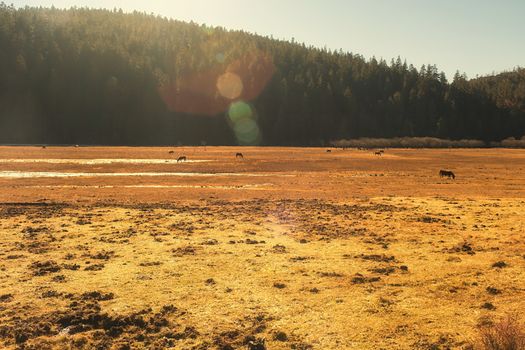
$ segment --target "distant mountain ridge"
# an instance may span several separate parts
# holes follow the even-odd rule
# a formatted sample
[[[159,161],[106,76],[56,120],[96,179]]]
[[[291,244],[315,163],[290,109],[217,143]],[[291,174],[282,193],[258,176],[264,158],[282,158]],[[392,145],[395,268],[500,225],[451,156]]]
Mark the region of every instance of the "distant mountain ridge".
[[[387,62],[340,51],[330,51],[242,32],[209,27],[138,13],[127,14],[114,10],[27,8],[19,9],[0,3],[0,143],[118,144],[137,145],[207,144],[234,145],[324,145],[336,139],[411,137],[431,137],[495,141],[525,135],[525,69],[519,68],[513,71],[469,80],[458,73],[450,84],[434,65],[426,65],[418,69],[399,59]]]

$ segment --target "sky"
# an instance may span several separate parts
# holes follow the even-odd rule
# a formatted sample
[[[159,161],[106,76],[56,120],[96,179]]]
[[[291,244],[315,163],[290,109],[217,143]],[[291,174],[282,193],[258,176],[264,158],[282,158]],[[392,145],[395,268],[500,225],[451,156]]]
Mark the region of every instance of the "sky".
[[[278,39],[292,40],[318,47],[351,52],[369,58],[373,56],[390,60],[399,56],[418,68],[424,64],[434,64],[451,79],[456,71],[464,72],[470,78],[525,66],[525,0],[321,0],[109,0],[15,0],[6,2],[13,3],[16,7],[37,6],[68,8],[72,6],[98,8],[120,8],[127,12],[137,10],[175,19],[222,27],[229,29],[239,29]]]

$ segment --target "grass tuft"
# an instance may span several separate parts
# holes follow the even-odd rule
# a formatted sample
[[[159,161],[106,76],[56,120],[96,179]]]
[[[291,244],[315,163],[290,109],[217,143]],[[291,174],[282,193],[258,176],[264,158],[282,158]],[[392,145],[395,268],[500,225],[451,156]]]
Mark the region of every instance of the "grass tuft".
[[[499,321],[490,325],[483,326],[479,328],[480,344],[479,349],[484,350],[525,350],[525,327],[515,315],[509,315]]]

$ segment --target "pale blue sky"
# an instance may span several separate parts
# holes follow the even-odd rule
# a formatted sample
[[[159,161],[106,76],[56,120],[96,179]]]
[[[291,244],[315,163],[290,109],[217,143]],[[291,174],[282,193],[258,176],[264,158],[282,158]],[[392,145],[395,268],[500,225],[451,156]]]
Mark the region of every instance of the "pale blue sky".
[[[121,8],[126,11],[138,10],[162,15],[171,18],[224,27],[230,29],[240,29],[282,39],[291,39],[311,45],[353,52],[364,56],[390,59],[399,55],[417,67],[427,63],[435,64],[451,78],[457,69],[471,77],[512,69],[517,66],[525,66],[525,0],[307,0],[77,0],[16,0],[11,2],[18,7],[27,5],[64,7],[79,6],[99,8]]]

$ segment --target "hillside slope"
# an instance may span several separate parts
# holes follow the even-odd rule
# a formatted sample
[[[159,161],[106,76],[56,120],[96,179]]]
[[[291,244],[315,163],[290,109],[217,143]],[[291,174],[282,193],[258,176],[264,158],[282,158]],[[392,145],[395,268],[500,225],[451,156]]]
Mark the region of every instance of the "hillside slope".
[[[137,13],[73,8],[69,10],[37,8],[16,9],[1,3],[0,9],[0,143],[63,143],[153,145],[175,144],[320,145],[335,139],[363,137],[428,136],[456,139],[469,138],[489,141],[525,135],[525,117],[523,92],[523,85],[511,77],[524,75],[522,69],[494,77],[469,81],[458,75],[450,85],[432,64],[417,69],[399,59],[388,64],[382,60],[368,60],[350,53],[329,51],[241,32],[203,26]]]

